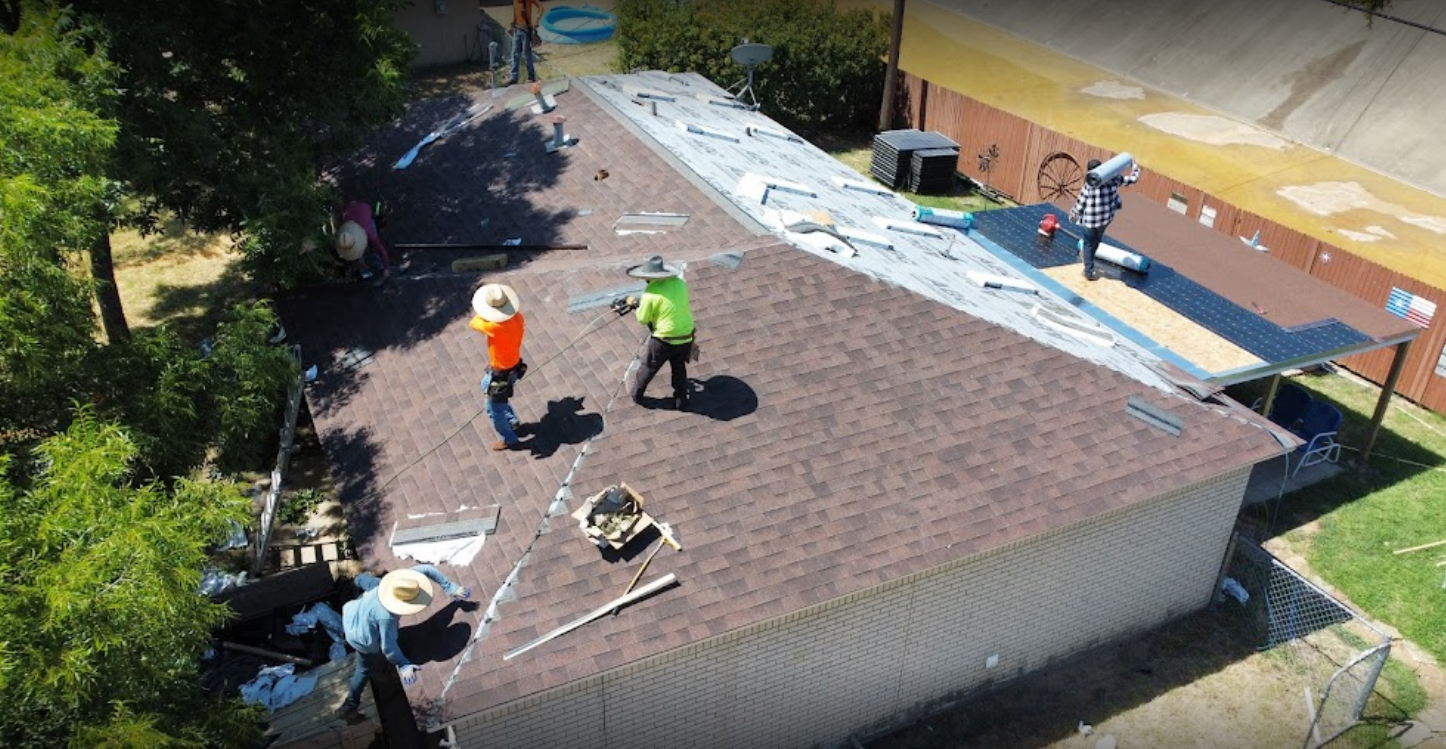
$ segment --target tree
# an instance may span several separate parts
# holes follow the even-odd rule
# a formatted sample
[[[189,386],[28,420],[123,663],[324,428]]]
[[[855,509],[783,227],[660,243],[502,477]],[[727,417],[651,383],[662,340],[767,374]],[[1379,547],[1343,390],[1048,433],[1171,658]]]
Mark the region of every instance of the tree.
[[[88,249],[105,230],[106,206],[114,187],[106,178],[117,127],[99,113],[113,92],[115,70],[106,59],[83,44],[85,32],[70,14],[28,8],[24,14],[10,17],[17,25],[0,36],[0,435],[48,434],[64,426],[71,399],[83,397],[84,365],[95,348],[91,284],[68,267],[67,260]]]
[[[773,58],[758,67],[754,86],[763,111],[789,126],[805,128],[868,127],[874,123],[882,93],[885,66],[882,59],[889,49],[889,26],[881,16],[866,9],[839,10],[832,0],[712,0],[706,3],[680,3],[675,0],[620,0],[617,7],[620,69],[646,68],[695,71],[722,85],[738,80],[742,70],[730,58],[730,50],[745,39],[773,46]]]
[[[265,450],[274,448],[280,397],[297,375],[300,364],[284,349],[266,341],[277,319],[268,304],[252,303],[232,308],[204,349],[183,343],[165,326],[139,332],[129,341],[98,350],[93,371],[106,374],[97,378],[91,388],[100,415],[126,425],[136,446],[136,471],[142,477],[166,480],[185,475],[213,453],[215,467],[226,473],[255,469],[263,462]]]
[[[198,687],[198,664],[212,629],[224,621],[228,611],[198,592],[207,550],[214,541],[225,537],[228,521],[245,522],[251,504],[236,484],[181,480],[170,486],[133,483],[134,443],[119,427],[101,421],[89,407],[80,409],[67,431],[41,442],[29,473],[14,468],[9,459],[0,459],[0,693],[7,710],[0,711],[0,732],[9,747],[102,746],[125,747],[247,747],[259,740],[258,716],[235,700],[208,696]]]
[[[267,242],[241,242],[251,271],[274,277],[299,261],[296,250],[300,239],[314,232],[335,201],[319,172],[324,163],[351,152],[370,129],[401,112],[407,63],[416,50],[407,36],[392,24],[398,0],[213,0],[199,4],[170,0],[77,0],[76,6],[94,20],[95,40],[123,71],[115,115],[120,125],[114,174],[140,202],[128,220],[149,231],[169,212],[199,231],[266,234]]]

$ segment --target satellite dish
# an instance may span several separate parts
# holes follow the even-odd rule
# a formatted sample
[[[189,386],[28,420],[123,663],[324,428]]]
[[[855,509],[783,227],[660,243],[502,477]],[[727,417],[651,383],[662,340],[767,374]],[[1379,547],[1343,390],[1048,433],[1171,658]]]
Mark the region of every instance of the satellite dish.
[[[733,89],[741,86],[737,93],[733,95],[734,101],[743,102],[745,95],[748,101],[746,108],[756,110],[760,107],[752,90],[754,69],[758,65],[769,60],[773,53],[773,48],[769,45],[758,43],[750,43],[745,39],[744,43],[735,46],[731,51],[730,56],[736,64],[744,65],[747,69],[746,77],[726,89],[731,94]]]
[[[773,48],[769,45],[758,43],[749,43],[745,42],[734,47],[731,52],[731,57],[735,63],[747,66],[755,66],[771,59]]]

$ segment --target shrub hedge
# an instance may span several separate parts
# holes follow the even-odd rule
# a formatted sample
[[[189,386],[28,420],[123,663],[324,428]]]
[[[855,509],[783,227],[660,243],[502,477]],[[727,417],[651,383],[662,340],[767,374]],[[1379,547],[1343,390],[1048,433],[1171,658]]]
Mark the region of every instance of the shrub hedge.
[[[649,69],[696,72],[725,87],[744,78],[746,71],[730,59],[729,51],[744,40],[773,46],[773,57],[756,69],[753,89],[765,113],[791,128],[807,130],[870,127],[876,123],[881,101],[889,40],[889,22],[884,16],[865,9],[839,10],[832,0],[619,0],[617,34],[620,70]]]

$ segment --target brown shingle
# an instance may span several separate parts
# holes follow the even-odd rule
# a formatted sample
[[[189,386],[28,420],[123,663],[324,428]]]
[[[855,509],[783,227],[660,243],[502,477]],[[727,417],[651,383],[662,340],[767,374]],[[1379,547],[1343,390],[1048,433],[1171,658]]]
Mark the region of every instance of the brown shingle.
[[[385,542],[395,518],[500,503],[499,526],[469,569],[447,571],[472,585],[483,606],[456,619],[476,632],[491,595],[526,553],[512,597],[471,651],[429,668],[448,688],[443,720],[481,709],[1090,517],[1279,453],[1275,441],[1253,426],[801,251],[754,237],[587,99],[571,93],[562,97],[582,142],[562,159],[501,158],[510,149],[536,145],[545,137],[524,115],[497,113],[467,137],[436,144],[407,172],[387,173],[394,204],[410,207],[387,231],[391,241],[494,241],[506,232],[592,244],[592,250],[537,255],[498,277],[521,293],[528,330],[522,353],[533,366],[513,402],[523,421],[539,425],[526,450],[495,454],[478,387],[486,342],[467,328],[473,277],[400,278],[385,294],[361,287],[323,289],[280,303],[289,330],[323,374],[307,393],[358,546],[368,564],[398,564]],[[689,370],[698,387],[690,413],[639,408],[619,388],[644,333],[634,321],[609,319],[565,353],[562,348],[604,310],[567,314],[570,299],[627,284],[621,269],[655,250],[686,260],[704,358]],[[624,480],[647,496],[649,510],[677,527],[686,551],[660,550],[642,582],[675,572],[681,584],[508,661],[502,654],[621,595],[641,561],[642,548],[606,555],[584,540],[568,517],[543,518],[566,479],[574,509],[584,496]],[[666,235],[615,237],[610,228],[618,213],[668,209],[692,214],[684,229]],[[1182,416],[1186,434],[1174,439],[1125,414],[1132,394]],[[729,245],[748,250],[736,271],[702,259]],[[339,366],[343,352],[358,346],[378,353],[357,371]],[[413,132],[373,145],[377,154],[406,151]],[[346,179],[379,179],[392,160],[379,157],[378,167],[362,167]],[[418,196],[437,195],[443,185],[450,196],[434,205]],[[590,180],[599,166],[614,175],[601,184]],[[429,450],[477,415],[441,449]],[[666,372],[651,389],[666,391]]]

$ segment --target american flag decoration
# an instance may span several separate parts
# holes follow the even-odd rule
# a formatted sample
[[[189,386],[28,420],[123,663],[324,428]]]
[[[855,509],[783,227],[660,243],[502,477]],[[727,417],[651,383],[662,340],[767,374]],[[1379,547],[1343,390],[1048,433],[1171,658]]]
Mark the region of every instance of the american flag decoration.
[[[1386,310],[1395,315],[1406,319],[1422,328],[1429,328],[1437,307],[1436,303],[1393,286],[1386,304]]]

